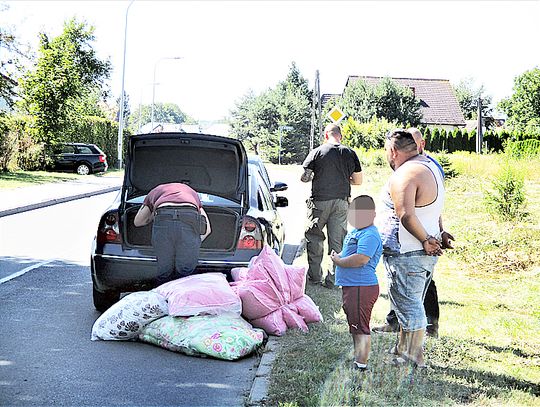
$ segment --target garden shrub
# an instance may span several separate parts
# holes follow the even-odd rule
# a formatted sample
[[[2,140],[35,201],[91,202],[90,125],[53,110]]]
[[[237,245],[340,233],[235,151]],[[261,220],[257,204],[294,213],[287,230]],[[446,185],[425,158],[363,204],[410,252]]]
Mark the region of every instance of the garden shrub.
[[[487,210],[495,217],[505,221],[519,220],[527,215],[524,209],[526,201],[524,187],[524,177],[508,163],[502,169],[496,178],[492,182],[492,191],[485,191],[485,201],[487,205]]]

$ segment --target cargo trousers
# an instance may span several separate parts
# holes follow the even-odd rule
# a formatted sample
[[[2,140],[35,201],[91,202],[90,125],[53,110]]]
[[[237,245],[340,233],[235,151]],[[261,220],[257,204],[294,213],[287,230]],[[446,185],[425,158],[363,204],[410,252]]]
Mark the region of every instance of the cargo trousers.
[[[320,201],[310,198],[306,201],[307,207],[307,226],[305,232],[306,245],[308,260],[308,280],[314,284],[323,283],[329,287],[333,287],[335,283],[335,264],[328,270],[323,282],[323,274],[322,263],[324,255],[324,244],[326,237],[323,231],[325,227],[328,237],[328,255],[333,250],[338,253],[342,250],[343,241],[347,233],[347,225],[348,203],[348,199],[336,199]]]

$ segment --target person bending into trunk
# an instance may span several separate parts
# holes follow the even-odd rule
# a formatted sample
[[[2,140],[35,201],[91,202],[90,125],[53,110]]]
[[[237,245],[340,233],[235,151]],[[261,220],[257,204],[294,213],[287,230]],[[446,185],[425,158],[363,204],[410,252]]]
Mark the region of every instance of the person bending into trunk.
[[[347,234],[344,240],[342,252],[338,254],[332,251],[331,258],[336,267],[336,273],[335,277],[336,285],[342,286],[343,308],[345,312],[353,340],[354,352],[354,367],[362,371],[366,370],[371,344],[370,328],[369,324],[373,307],[379,295],[379,288],[378,281],[375,271],[382,254],[382,242],[377,228],[373,224],[375,217],[375,204],[372,198],[366,195],[360,195],[353,200],[349,206],[348,215],[348,221],[355,228]]]
[[[158,275],[155,282],[157,286],[169,281],[192,274],[198,262],[201,243],[211,232],[209,219],[201,204],[197,192],[187,185],[182,183],[168,183],[159,185],[152,189],[145,198],[143,204],[134,218],[134,226],[140,227],[153,222],[152,233],[152,245],[156,254]]]

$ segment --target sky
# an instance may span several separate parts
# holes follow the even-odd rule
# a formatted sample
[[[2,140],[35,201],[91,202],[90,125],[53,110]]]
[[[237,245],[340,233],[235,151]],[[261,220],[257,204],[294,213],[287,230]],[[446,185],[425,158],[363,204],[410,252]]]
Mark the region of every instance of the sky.
[[[158,1],[142,0],[128,1],[0,1],[10,7],[0,13],[0,27],[8,27],[19,39],[37,49],[39,32],[60,35],[64,20],[75,17],[95,27],[96,40],[93,45],[100,58],[110,58],[113,70],[109,83],[115,99],[121,94],[124,41],[126,48],[124,85],[133,111],[141,104],[164,102],[177,103],[183,112],[199,120],[218,120],[224,118],[249,91],[259,94],[284,80],[293,61],[313,88],[316,72],[319,71],[321,93],[341,93],[349,75],[362,75],[419,78],[448,79],[454,85],[469,77],[476,88],[482,84],[495,103],[511,95],[515,76],[540,65],[540,1],[410,1],[406,0],[392,1]],[[125,29],[127,14],[127,35]]]

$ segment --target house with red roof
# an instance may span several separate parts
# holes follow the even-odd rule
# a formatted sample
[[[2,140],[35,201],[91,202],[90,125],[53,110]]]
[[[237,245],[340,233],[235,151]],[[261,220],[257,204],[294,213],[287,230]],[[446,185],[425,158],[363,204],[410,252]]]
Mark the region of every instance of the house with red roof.
[[[445,79],[403,78],[396,78],[390,77],[391,80],[402,86],[409,88],[420,101],[422,116],[421,124],[430,127],[444,128],[447,130],[451,130],[464,127],[466,123],[458,102],[457,98],[449,80]],[[369,85],[376,85],[384,77],[368,76],[358,76],[352,75],[348,77],[345,87],[352,84],[356,81],[361,80],[365,81]],[[341,95],[325,94],[320,98],[323,105],[332,97]]]

